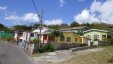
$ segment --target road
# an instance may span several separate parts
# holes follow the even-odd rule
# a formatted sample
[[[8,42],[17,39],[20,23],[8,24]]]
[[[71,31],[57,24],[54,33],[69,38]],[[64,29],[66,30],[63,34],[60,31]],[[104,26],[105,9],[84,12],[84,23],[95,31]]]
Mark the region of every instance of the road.
[[[32,60],[31,59],[22,49],[23,48],[18,48],[20,47],[7,43],[9,42],[0,41],[0,64],[37,64]]]

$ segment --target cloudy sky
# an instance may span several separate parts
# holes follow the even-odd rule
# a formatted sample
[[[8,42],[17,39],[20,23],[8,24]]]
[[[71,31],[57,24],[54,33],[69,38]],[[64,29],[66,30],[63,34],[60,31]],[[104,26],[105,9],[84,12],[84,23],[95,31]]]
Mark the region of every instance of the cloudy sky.
[[[58,24],[65,23],[69,24],[74,21],[75,21],[81,24],[82,23],[87,23],[102,22],[110,24],[113,24],[113,0],[34,0],[36,4],[38,11],[39,13],[42,9],[43,11],[43,23],[48,25],[52,24],[56,24],[60,25]],[[1,23],[7,26],[12,26],[18,24],[27,24],[39,22],[39,18],[38,18],[33,5],[32,0],[0,0],[0,23]]]

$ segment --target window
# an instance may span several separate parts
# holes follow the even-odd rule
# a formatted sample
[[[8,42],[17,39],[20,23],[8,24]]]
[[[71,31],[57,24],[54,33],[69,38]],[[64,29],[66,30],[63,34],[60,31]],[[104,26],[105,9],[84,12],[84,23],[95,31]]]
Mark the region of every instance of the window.
[[[98,37],[99,39],[99,34]]]
[[[98,39],[98,35],[94,35],[94,39]]]
[[[70,42],[71,40],[71,38],[69,37],[67,37],[67,42]]]
[[[60,37],[60,41],[64,42],[62,41],[64,41],[64,37]]]
[[[89,35],[87,36],[86,37],[86,38],[91,39],[91,36]]]
[[[24,34],[20,32],[19,31],[18,36],[22,36]]]
[[[31,33],[30,36],[33,37],[34,37],[34,33]]]
[[[75,42],[77,42],[77,38],[75,38]]]

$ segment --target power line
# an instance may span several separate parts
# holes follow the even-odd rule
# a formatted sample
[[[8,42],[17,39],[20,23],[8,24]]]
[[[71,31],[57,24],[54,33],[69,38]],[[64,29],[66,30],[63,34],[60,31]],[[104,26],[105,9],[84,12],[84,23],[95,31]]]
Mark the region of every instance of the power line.
[[[33,4],[38,17],[39,17],[40,25],[40,35],[39,36],[40,40],[39,44],[39,48],[40,50],[41,39],[41,35],[42,23],[42,18],[40,14],[39,14],[35,3],[34,0],[32,0],[32,2]]]

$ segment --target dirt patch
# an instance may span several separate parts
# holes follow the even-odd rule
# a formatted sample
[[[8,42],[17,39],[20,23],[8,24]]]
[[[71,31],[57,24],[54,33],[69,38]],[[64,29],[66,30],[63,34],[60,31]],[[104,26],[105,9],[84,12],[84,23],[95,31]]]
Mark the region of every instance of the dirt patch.
[[[41,56],[37,58],[38,57],[33,57],[33,59],[37,62],[47,62],[52,63],[63,62],[68,60],[72,58],[73,58],[73,55],[75,57],[79,55],[87,54],[88,53],[100,51],[104,49],[105,48],[96,48],[92,49],[82,50],[74,52],[73,52],[70,50],[63,50],[52,52],[50,52],[42,54],[42,56]]]

